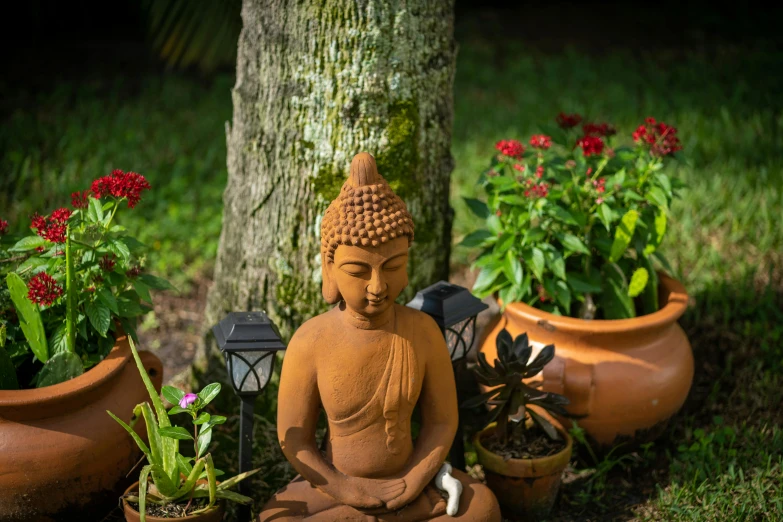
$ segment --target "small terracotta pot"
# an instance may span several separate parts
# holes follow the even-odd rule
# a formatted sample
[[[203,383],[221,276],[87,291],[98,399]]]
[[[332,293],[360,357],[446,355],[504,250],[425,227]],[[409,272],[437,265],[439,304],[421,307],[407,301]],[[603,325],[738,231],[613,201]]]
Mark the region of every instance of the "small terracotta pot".
[[[532,344],[539,349],[548,344],[555,344],[555,357],[536,379],[543,379],[543,389],[565,395],[571,402],[568,412],[586,416],[578,421],[597,450],[605,449],[621,442],[648,442],[662,433],[671,417],[680,409],[690,390],[694,372],[694,364],[690,343],[676,320],[686,311],[688,297],[682,284],[663,274],[659,274],[659,294],[660,310],[649,315],[623,320],[584,320],[553,315],[521,303],[510,303],[494,326],[488,328],[479,348],[490,362],[496,358],[496,337],[504,326],[512,336],[527,332]],[[571,420],[561,419],[565,426],[570,426]]]
[[[473,438],[478,461],[483,467],[487,485],[495,494],[500,504],[505,517],[520,520],[539,520],[547,516],[554,505],[561,482],[562,473],[568,464],[572,454],[572,439],[561,427],[556,425],[557,430],[566,441],[566,447],[554,455],[532,459],[510,459],[506,461],[503,457],[486,449],[482,444],[482,440],[494,432],[495,423],[488,426]]]
[[[219,500],[214,507],[203,513],[179,518],[166,518],[147,515],[146,522],[169,522],[173,521],[202,522],[222,522],[225,510],[225,503]],[[130,505],[123,495],[122,501],[125,518],[127,522],[140,522],[140,513]],[[137,481],[125,490],[125,495],[133,493],[138,493],[139,482]]]
[[[124,478],[142,454],[133,440],[121,426],[106,413],[108,409],[128,424],[131,420],[133,407],[149,398],[134,361],[126,336],[122,334],[106,358],[84,374],[66,382],[38,389],[0,391],[0,519],[4,522],[28,521],[101,520],[116,502],[118,496],[132,479]],[[162,363],[154,354],[142,351],[140,356],[157,389],[161,386],[163,375]],[[143,419],[136,423],[135,429],[146,440],[146,430]]]

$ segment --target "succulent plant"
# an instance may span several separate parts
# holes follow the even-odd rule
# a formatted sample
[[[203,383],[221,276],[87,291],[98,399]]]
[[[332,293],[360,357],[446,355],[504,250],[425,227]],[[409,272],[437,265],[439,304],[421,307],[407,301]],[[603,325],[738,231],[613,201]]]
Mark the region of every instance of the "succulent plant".
[[[553,424],[538,412],[530,407],[534,405],[554,414],[565,416],[572,416],[563,408],[570,403],[565,396],[540,390],[524,381],[540,373],[546,364],[553,359],[555,352],[554,344],[545,346],[531,362],[532,349],[526,332],[513,339],[509,332],[504,328],[497,337],[496,343],[498,357],[491,366],[483,353],[478,353],[478,364],[474,370],[479,382],[492,389],[464,402],[462,407],[469,408],[486,404],[493,407],[489,412],[488,424],[497,420],[496,434],[504,444],[508,441],[512,427],[508,420],[521,422],[522,429],[526,429],[528,419],[539,425],[552,440],[559,440],[560,436]]]

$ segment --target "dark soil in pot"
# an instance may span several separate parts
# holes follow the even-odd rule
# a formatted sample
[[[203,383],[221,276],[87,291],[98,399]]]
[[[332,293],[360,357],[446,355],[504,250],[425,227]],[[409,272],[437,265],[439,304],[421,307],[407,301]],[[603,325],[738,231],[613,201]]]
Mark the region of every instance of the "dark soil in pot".
[[[189,505],[186,503],[174,503],[161,506],[156,504],[148,505],[146,510],[147,516],[163,518],[180,518],[193,515],[195,511],[202,509],[208,505],[207,499],[196,499]],[[129,500],[128,504],[137,511],[139,511],[139,505]]]
[[[489,435],[483,439],[484,446],[490,451],[501,456],[506,460],[511,459],[531,459],[545,457],[556,454],[565,448],[566,444],[564,440],[552,440],[537,424],[524,429],[520,423],[514,429],[508,441],[504,443],[496,434]]]

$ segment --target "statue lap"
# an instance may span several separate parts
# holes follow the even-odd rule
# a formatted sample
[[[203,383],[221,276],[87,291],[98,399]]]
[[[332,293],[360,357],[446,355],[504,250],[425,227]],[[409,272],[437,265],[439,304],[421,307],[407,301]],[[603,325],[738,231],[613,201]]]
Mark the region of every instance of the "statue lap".
[[[458,470],[453,470],[451,474],[462,483],[463,489],[457,514],[452,518],[445,513],[446,502],[431,483],[415,501],[396,512],[379,515],[368,515],[348,506],[342,504],[313,486],[299,475],[290,484],[280,490],[269,500],[256,520],[258,522],[283,522],[305,520],[316,522],[340,521],[351,522],[420,522],[424,521],[485,522],[501,522],[501,514],[493,493],[484,485]]]

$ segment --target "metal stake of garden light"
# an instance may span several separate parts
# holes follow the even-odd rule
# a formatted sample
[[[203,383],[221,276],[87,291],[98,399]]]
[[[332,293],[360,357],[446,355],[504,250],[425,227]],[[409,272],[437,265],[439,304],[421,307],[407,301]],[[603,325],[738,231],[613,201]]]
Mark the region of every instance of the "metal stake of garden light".
[[[435,320],[443,333],[452,361],[452,366],[456,375],[456,365],[464,359],[473,343],[475,335],[475,326],[477,315],[489,307],[470,293],[466,288],[442,280],[416,293],[418,294],[406,306],[425,312]],[[457,431],[450,450],[449,459],[453,467],[461,470],[465,469],[463,432],[461,422],[458,421]]]
[[[277,352],[286,348],[280,337],[277,327],[263,312],[232,312],[211,329],[225,358],[229,377],[236,394],[241,399],[239,454],[239,473],[251,470],[252,466],[253,413],[255,400],[269,381],[273,372]],[[239,516],[242,521],[250,519],[250,506],[240,506]],[[239,493],[249,496],[249,484],[243,481],[239,483]]]

